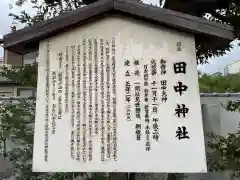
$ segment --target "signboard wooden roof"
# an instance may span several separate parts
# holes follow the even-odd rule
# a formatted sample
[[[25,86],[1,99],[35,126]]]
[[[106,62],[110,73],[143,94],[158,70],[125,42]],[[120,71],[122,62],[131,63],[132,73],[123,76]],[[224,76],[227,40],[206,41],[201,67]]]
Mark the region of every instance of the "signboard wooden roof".
[[[33,172],[120,172],[197,173],[207,171],[199,91],[197,84],[198,80],[194,34],[198,34],[223,39],[229,39],[232,31],[218,32],[221,26],[217,24],[188,16],[146,5],[122,1],[101,1],[63,16],[58,17],[55,21],[51,20],[34,30],[24,30],[16,36],[23,38],[26,43],[39,41],[38,72],[38,83],[36,109],[33,158]],[[84,27],[71,28],[84,23]],[[56,35],[64,30],[69,31]],[[94,23],[86,23],[94,19]]]
[[[111,16],[115,14],[119,14],[136,18],[141,20],[171,28],[181,31],[195,34],[195,36],[203,35],[208,37],[215,38],[222,40],[233,40],[234,38],[233,28],[231,26],[225,25],[211,21],[189,15],[173,11],[136,2],[129,1],[123,0],[101,0],[94,3],[76,10],[54,18],[47,20],[36,25],[30,27],[24,28],[13,33],[8,34],[4,36],[3,40],[5,49],[21,54],[25,53],[26,49],[36,47],[34,46],[38,47],[38,43],[39,41],[48,37],[53,36],[61,32],[66,31],[70,28],[73,28],[98,19],[111,14]]]

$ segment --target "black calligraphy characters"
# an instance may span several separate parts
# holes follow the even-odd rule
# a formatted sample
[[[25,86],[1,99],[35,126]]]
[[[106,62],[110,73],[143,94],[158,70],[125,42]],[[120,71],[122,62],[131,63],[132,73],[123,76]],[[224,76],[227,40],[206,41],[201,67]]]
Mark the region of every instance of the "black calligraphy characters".
[[[139,141],[141,140],[141,124],[136,124],[135,126],[136,140]]]
[[[176,75],[181,74],[187,75],[187,63],[183,61],[180,62],[177,62],[173,63],[173,68],[174,72]],[[189,108],[183,103],[179,104],[177,104],[175,110],[175,116],[177,116],[179,118],[186,118],[186,117],[189,112]],[[181,81],[177,81],[177,85],[174,85],[173,87],[174,91],[180,95],[181,96],[185,93],[187,93],[188,87],[185,83]],[[186,139],[190,139],[189,135],[188,134],[186,125],[181,127],[178,127],[176,133],[176,138],[178,138],[178,140]],[[178,42],[177,44],[178,48],[178,51],[182,51],[181,50],[180,46],[182,46],[182,44]],[[180,76],[175,76],[178,77]]]
[[[180,118],[181,117],[185,118],[187,113],[189,112],[189,108],[187,108],[185,104],[180,104],[182,105],[178,104],[177,105],[177,106],[175,110],[175,115],[176,115]]]
[[[177,51],[182,51],[182,42],[178,42],[176,43],[177,49]]]
[[[130,76],[130,72],[127,70],[125,74],[125,76]]]
[[[180,97],[183,93],[184,92],[188,89],[188,86],[184,85],[183,83],[179,81],[177,86],[174,86],[174,89],[176,93],[177,91],[180,95]]]
[[[161,101],[162,103],[166,103],[168,98],[167,97],[167,80],[163,79],[161,79],[160,82],[161,97]],[[163,78],[166,75],[167,71],[167,64],[165,59],[164,61],[163,57],[161,60],[160,58],[160,73]]]
[[[153,120],[152,128],[153,128],[152,138],[156,141],[158,141],[160,136],[159,133],[159,124],[158,126],[159,119],[156,117],[154,117]]]
[[[125,66],[130,66],[130,61],[129,60],[125,60]]]
[[[166,60],[162,59],[160,61],[160,69],[161,75],[166,75],[166,71],[167,73],[166,68],[167,68],[166,64]]]
[[[178,127],[177,131],[176,132],[176,136],[179,140],[184,139],[190,139],[190,136],[189,138],[187,130],[185,126],[181,126],[183,127]]]
[[[187,66],[186,62],[176,62],[178,63],[174,63],[173,67],[174,65],[174,70],[175,74],[177,74],[181,73],[186,74],[186,66]]]
[[[134,65],[137,66],[141,65],[140,64],[139,60],[137,59],[134,60]]]
[[[167,90],[166,92],[167,88],[167,81],[166,80],[162,80],[160,81],[161,85],[161,92],[162,90],[161,98],[161,102],[167,102],[167,98],[168,100],[167,95]]]
[[[152,59],[151,62],[151,74],[152,76],[156,76],[157,74],[157,66],[156,59]]]

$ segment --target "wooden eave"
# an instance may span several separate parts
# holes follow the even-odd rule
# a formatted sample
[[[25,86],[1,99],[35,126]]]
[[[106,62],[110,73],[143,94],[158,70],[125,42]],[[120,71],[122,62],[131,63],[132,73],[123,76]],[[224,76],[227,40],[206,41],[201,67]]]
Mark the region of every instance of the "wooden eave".
[[[225,25],[204,19],[186,14],[141,3],[125,0],[101,0],[87,6],[77,9],[74,11],[66,13],[65,14],[42,22],[33,26],[27,27],[12,33],[5,35],[3,39],[4,48],[13,52],[20,54],[24,54],[27,49],[33,49],[38,47],[39,41],[65,31],[69,30],[70,28],[74,28],[99,19],[100,18],[115,14],[120,14],[125,16],[129,16],[137,19],[151,23],[160,25],[180,31],[184,32],[191,33],[197,36],[199,35],[212,38],[211,40],[215,38],[219,40],[230,41],[234,39],[234,34],[232,26]]]

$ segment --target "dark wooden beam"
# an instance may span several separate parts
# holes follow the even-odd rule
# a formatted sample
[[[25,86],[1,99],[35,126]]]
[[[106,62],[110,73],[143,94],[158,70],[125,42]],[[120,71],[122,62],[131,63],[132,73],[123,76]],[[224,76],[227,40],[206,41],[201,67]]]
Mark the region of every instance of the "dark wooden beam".
[[[202,17],[203,14],[208,13],[215,9],[220,9],[225,8],[226,10],[229,6],[230,2],[230,0],[176,0],[167,0],[165,4],[164,8],[170,9],[176,11],[182,12],[188,14],[190,14],[196,16]]]
[[[195,35],[199,35],[208,36],[216,39],[225,40],[233,40],[234,38],[233,28],[231,26],[225,25],[200,18],[186,14],[149,5],[133,1],[123,0],[101,0],[89,5],[84,7],[49,20],[48,20],[36,25],[22,29],[4,36],[3,41],[5,48],[14,52],[21,53],[28,47],[33,44],[38,44],[42,40],[47,38],[69,30],[70,28],[74,28],[78,26],[83,25],[107,16],[111,17],[115,14],[121,14],[127,17],[132,17],[136,19],[150,23],[159,25],[178,30],[183,32],[190,33]]]
[[[124,173],[116,172],[117,173],[114,172],[112,173],[110,173],[109,176],[109,180],[128,180],[128,173]]]

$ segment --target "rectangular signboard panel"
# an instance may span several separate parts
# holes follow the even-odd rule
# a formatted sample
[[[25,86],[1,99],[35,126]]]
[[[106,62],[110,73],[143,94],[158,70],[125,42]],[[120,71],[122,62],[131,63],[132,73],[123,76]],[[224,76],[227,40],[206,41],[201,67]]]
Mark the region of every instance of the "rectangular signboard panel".
[[[39,68],[34,146],[33,171],[91,172],[206,172],[206,163],[202,121],[195,50],[195,44],[193,36],[160,27],[150,26],[141,22],[126,19],[108,18],[42,41],[39,48]]]

